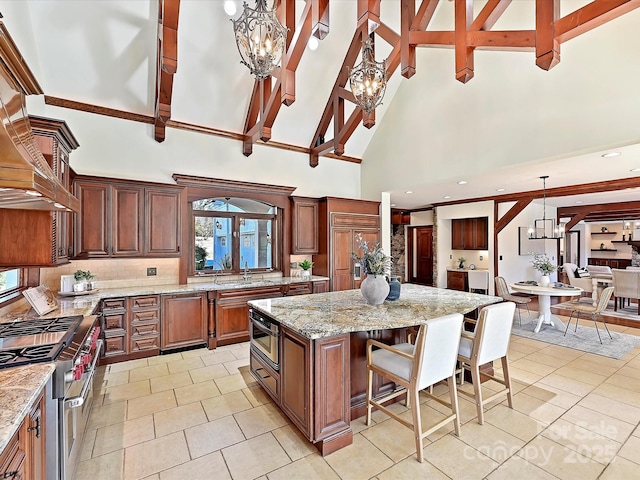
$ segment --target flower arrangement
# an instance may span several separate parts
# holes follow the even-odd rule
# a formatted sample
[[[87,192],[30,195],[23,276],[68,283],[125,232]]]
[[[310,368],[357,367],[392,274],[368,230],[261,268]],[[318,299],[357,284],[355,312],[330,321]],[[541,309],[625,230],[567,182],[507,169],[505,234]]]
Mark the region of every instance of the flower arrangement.
[[[79,282],[84,280],[89,281],[93,279],[94,275],[89,271],[84,271],[79,269],[74,272],[74,279]]]
[[[390,275],[392,261],[391,257],[386,255],[382,249],[381,244],[377,242],[371,246],[369,241],[364,241],[361,234],[356,234],[356,241],[360,250],[362,250],[362,256],[358,256],[354,251],[352,254],[353,259],[360,263],[363,274],[380,275]]]
[[[306,271],[307,270],[311,269],[313,265],[313,262],[308,260],[309,259],[306,259],[298,263],[298,265],[301,269]]]
[[[464,268],[464,264],[466,261],[466,259],[462,256],[458,258],[458,264],[460,269]]]
[[[534,253],[534,257],[531,262],[534,268],[538,271],[543,275],[548,275],[556,271],[557,267],[556,265],[552,264],[546,254],[540,254]]]

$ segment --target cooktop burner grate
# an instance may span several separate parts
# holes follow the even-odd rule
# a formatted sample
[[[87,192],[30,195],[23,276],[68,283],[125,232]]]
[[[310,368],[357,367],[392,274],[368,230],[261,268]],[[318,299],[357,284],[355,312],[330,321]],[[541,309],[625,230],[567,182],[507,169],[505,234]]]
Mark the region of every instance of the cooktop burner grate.
[[[0,369],[10,367],[42,362],[46,362],[54,360],[60,351],[64,346],[64,344],[50,344],[46,345],[31,346],[9,350],[0,351]]]
[[[43,319],[0,324],[0,338],[32,335],[50,332],[65,332],[71,328],[75,329],[83,316],[71,316],[69,317],[63,317],[47,319]]]

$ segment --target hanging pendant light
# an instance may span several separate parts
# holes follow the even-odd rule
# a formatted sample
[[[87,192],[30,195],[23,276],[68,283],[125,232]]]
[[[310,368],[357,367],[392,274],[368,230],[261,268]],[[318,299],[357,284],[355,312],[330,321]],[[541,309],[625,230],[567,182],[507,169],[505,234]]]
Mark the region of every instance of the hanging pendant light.
[[[549,176],[543,176],[539,177],[543,180],[543,218],[534,220],[534,224],[528,227],[528,238],[533,240],[538,239],[559,239],[564,238],[565,230],[565,225],[562,223],[556,224],[555,219],[550,218],[546,218],[546,180]]]
[[[374,56],[372,39],[369,36],[363,44],[362,57],[362,62],[351,70],[349,74],[349,80],[350,88],[355,98],[356,103],[367,113],[373,111],[382,101],[386,88],[387,78],[385,61],[381,62],[376,62]]]
[[[273,70],[279,65],[285,49],[287,30],[276,17],[275,8],[268,10],[266,0],[257,0],[255,9],[250,8],[246,2],[243,3],[244,9],[240,17],[236,20],[231,19],[233,25],[237,47],[242,59],[241,63],[247,66],[256,79],[262,80],[272,75]]]

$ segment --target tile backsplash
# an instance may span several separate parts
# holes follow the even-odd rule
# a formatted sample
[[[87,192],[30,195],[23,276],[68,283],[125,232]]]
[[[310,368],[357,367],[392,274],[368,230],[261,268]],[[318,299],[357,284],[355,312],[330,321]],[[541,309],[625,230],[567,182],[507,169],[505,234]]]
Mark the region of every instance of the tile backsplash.
[[[95,277],[97,288],[124,287],[147,285],[177,284],[179,280],[179,258],[173,258],[164,259],[159,258],[153,259],[107,259],[75,260],[68,264],[52,268],[41,268],[40,273],[40,283],[47,286],[54,292],[60,291],[60,276],[72,274],[77,270],[90,270]],[[147,268],[156,267],[156,276],[147,276]]]

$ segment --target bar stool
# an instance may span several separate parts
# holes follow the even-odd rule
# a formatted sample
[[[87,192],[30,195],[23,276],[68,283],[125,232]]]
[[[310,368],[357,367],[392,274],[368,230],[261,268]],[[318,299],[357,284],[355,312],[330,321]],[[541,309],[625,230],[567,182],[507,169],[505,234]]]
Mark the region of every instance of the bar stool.
[[[489,293],[488,292],[489,284],[489,272],[486,270],[468,270],[468,284],[469,292],[480,291],[485,294]]]

